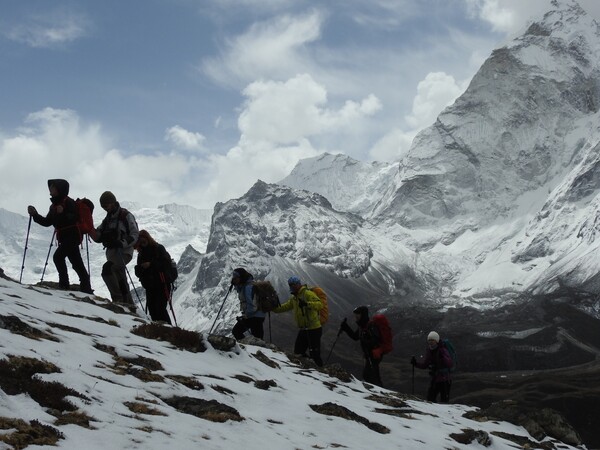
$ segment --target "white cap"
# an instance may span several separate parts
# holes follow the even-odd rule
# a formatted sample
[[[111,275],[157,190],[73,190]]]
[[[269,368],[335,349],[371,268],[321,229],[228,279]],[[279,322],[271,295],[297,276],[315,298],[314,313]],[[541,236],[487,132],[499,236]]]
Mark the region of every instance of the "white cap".
[[[435,340],[433,341],[439,342],[440,337],[438,333],[434,331],[432,331],[428,334],[427,338],[428,342],[430,340]]]

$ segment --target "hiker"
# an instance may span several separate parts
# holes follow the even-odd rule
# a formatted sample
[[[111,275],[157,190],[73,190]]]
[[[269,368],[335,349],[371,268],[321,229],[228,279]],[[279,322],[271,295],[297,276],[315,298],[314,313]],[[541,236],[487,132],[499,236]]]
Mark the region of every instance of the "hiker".
[[[163,245],[156,242],[147,230],[140,230],[138,240],[134,247],[138,251],[137,264],[135,267],[135,273],[146,292],[146,306],[152,320],[165,322],[171,325],[171,320],[168,313],[167,308],[169,302],[171,298],[171,281],[168,277],[169,271],[171,264],[171,257]]]
[[[68,271],[65,260],[67,257],[80,280],[80,291],[89,294],[93,294],[90,282],[90,277],[86,269],[81,256],[79,247],[81,240],[81,235],[77,225],[79,213],[75,201],[68,196],[69,190],[69,183],[63,179],[52,179],[47,182],[50,194],[51,205],[46,217],[41,216],[34,206],[28,205],[28,213],[35,222],[45,227],[54,226],[58,244],[53,256],[53,260],[59,276],[59,288],[68,290],[70,286]]]
[[[323,303],[319,297],[305,285],[303,285],[299,277],[293,276],[288,279],[291,296],[287,301],[273,310],[274,313],[281,313],[293,309],[295,322],[299,328],[294,347],[294,353],[306,357],[306,351],[309,350],[309,354],[319,368],[324,365],[320,353],[322,329],[319,312],[323,307]]]
[[[440,343],[440,337],[437,332],[431,331],[427,337],[427,347],[425,356],[417,360],[413,355],[410,361],[412,365],[421,369],[429,369],[429,373],[431,377],[431,382],[428,390],[427,397],[427,401],[435,402],[438,394],[440,394],[440,403],[449,403],[449,399],[451,383],[450,368],[454,365],[450,354],[446,347]]]
[[[133,257],[134,245],[137,241],[139,234],[138,227],[134,217],[130,212],[120,206],[112,192],[106,191],[100,197],[100,206],[107,211],[107,215],[100,225],[96,230],[96,242],[101,242],[106,250],[106,256],[107,262],[103,265],[101,275],[106,284],[113,302],[124,303],[134,306],[126,276],[126,266]]]
[[[257,310],[254,300],[254,295],[253,276],[242,267],[235,269],[232,273],[231,285],[233,286],[238,294],[240,305],[241,316],[237,317],[237,321],[232,330],[234,337],[238,340],[244,338],[248,330],[255,338],[263,339],[264,334],[263,323],[265,319],[265,313],[261,311]]]
[[[362,374],[363,380],[372,384],[383,387],[380,375],[379,366],[382,360],[384,352],[382,348],[382,336],[379,328],[374,321],[369,320],[369,314],[367,306],[360,306],[352,310],[358,327],[355,331],[349,326],[345,318],[340,325],[341,330],[345,331],[348,336],[354,340],[359,340],[365,359],[365,363]]]

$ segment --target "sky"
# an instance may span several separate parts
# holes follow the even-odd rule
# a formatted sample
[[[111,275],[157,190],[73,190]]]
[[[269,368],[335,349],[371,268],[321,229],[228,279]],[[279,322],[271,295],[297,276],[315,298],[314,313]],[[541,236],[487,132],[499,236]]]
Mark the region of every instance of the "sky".
[[[307,0],[112,0],[0,1],[0,207],[23,214],[30,203],[43,212],[48,204],[47,179],[66,178],[71,184],[71,196],[96,199],[107,189],[120,199],[153,207],[170,202],[211,209],[217,203],[241,196],[259,179],[274,183],[285,177],[299,160],[326,152],[343,153],[362,161],[394,161],[403,157],[417,132],[432,124],[439,113],[465,91],[469,81],[491,52],[526,25],[531,18],[550,8],[550,0],[333,0],[326,2]],[[600,17],[600,1],[580,0],[580,4],[594,17]]]
[[[0,357],[3,383],[8,383],[7,367],[19,368],[14,358],[30,358],[47,367],[54,365],[57,369],[33,375],[39,381],[57,383],[72,390],[66,398],[75,408],[75,418],[88,415],[90,428],[71,424],[57,425],[56,409],[37,403],[51,387],[37,390],[37,395],[13,392],[28,385],[25,376],[9,389],[3,385],[0,391],[0,416],[5,426],[1,438],[11,437],[17,431],[5,422],[19,418],[29,424],[35,420],[44,426],[58,429],[64,436],[53,448],[118,449],[184,449],[189,448],[261,450],[265,448],[288,449],[332,448],[384,450],[391,448],[408,450],[482,447],[477,444],[460,444],[450,434],[460,435],[468,428],[487,434],[495,450],[515,449],[515,445],[506,435],[528,440],[532,448],[541,445],[521,427],[497,420],[477,421],[463,416],[475,407],[437,404],[404,397],[378,387],[364,384],[355,378],[344,381],[314,369],[301,367],[282,352],[274,349],[236,343],[231,351],[221,351],[206,343],[207,351],[198,353],[177,349],[165,340],[147,339],[130,332],[133,328],[147,323],[143,313],[123,314],[101,307],[106,301],[97,297],[82,300],[85,294],[61,292],[0,279],[0,317],[11,326],[0,326]],[[181,412],[167,400],[182,396],[189,405],[194,401],[217,402],[237,412],[241,420],[212,421]],[[326,405],[346,413],[346,418],[318,413],[312,406]],[[427,374],[417,374],[416,389],[427,389]],[[360,351],[356,342],[347,351]],[[351,413],[364,423],[347,418]],[[57,400],[60,389],[53,385]],[[29,361],[24,367],[36,367]],[[566,450],[576,447],[563,445]]]

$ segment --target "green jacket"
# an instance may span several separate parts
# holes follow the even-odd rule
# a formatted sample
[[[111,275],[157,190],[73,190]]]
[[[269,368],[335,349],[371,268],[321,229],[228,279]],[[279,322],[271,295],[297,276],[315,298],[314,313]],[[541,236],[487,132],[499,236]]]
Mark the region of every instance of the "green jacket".
[[[282,313],[294,309],[294,318],[296,323],[299,328],[308,329],[310,330],[320,328],[321,326],[319,315],[319,311],[323,308],[322,302],[318,296],[304,285],[300,289],[297,295],[293,295],[284,303],[272,311],[275,313]],[[306,307],[302,308],[299,306],[300,300],[304,300],[306,303]]]

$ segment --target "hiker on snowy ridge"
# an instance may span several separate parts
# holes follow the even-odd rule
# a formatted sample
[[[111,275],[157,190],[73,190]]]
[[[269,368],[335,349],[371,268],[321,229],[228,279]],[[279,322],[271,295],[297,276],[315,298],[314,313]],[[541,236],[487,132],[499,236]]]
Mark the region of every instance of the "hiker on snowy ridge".
[[[323,303],[319,297],[305,285],[303,285],[299,277],[293,276],[288,279],[288,285],[292,295],[286,302],[273,310],[274,313],[282,313],[293,309],[295,322],[299,328],[294,347],[294,353],[298,355],[306,356],[307,349],[311,357],[318,366],[322,366],[323,362],[321,356],[321,345],[322,327],[319,312],[323,307]]]
[[[438,394],[440,394],[440,401],[443,403],[449,403],[449,399],[451,383],[450,369],[453,365],[453,361],[449,352],[444,345],[440,345],[440,337],[437,332],[431,331],[427,337],[427,347],[425,356],[418,360],[412,355],[411,362],[412,365],[421,369],[429,369],[429,373],[431,377],[431,382],[428,390],[427,397],[427,401],[435,402]]]
[[[39,214],[34,206],[28,205],[28,213],[35,222],[45,227],[54,226],[58,243],[57,249],[52,257],[59,276],[59,287],[63,289],[70,289],[68,270],[64,259],[68,258],[80,281],[80,290],[86,293],[93,294],[90,282],[90,277],[86,269],[81,256],[79,247],[81,235],[77,226],[78,216],[78,211],[75,201],[68,196],[69,190],[69,183],[63,179],[53,179],[47,181],[50,194],[51,203],[48,213],[45,218]]]
[[[147,309],[153,321],[161,321],[172,324],[167,309],[171,294],[170,287],[172,280],[168,279],[168,275],[171,264],[171,257],[163,245],[156,242],[146,230],[140,230],[138,240],[134,247],[138,252],[137,264],[135,267],[135,273],[146,292],[146,301]]]
[[[343,331],[353,340],[359,340],[364,355],[365,361],[362,376],[364,381],[383,387],[383,384],[381,380],[379,367],[383,357],[384,352],[382,346],[382,334],[376,322],[369,319],[369,314],[367,306],[359,306],[353,310],[355,321],[358,326],[357,330],[352,330],[345,318],[339,327]]]
[[[261,311],[257,310],[254,300],[254,295],[253,276],[242,267],[235,269],[232,273],[231,283],[238,294],[240,305],[241,317],[237,317],[237,322],[232,329],[232,333],[237,340],[244,338],[245,332],[249,330],[252,335],[257,338],[263,339],[264,334],[263,323],[265,319],[265,313]]]
[[[107,261],[102,268],[102,277],[106,284],[113,302],[125,303],[134,306],[126,276],[126,265],[133,259],[134,245],[138,241],[139,234],[138,227],[134,217],[130,212],[120,206],[112,192],[106,190],[99,199],[101,207],[107,211],[107,215],[96,231],[97,236],[96,241],[102,243],[106,250],[106,257]]]

